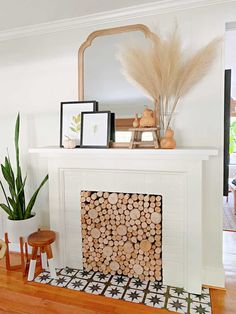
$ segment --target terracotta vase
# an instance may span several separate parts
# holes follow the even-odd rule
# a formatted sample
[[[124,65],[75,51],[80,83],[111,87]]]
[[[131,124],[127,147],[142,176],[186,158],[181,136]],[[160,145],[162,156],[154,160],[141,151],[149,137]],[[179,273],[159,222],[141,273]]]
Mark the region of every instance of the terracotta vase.
[[[168,128],[165,132],[165,134],[163,138],[162,136],[160,143],[160,147],[163,149],[172,149],[176,148],[176,142],[174,138],[173,139],[174,135],[174,131],[172,129]]]
[[[140,124],[139,124],[141,128],[151,127],[155,127],[155,120],[154,113],[151,109],[147,108],[143,111],[143,112],[142,116],[140,120]]]
[[[133,122],[133,128],[138,128],[139,126],[139,121],[138,116],[136,113],[135,118]]]

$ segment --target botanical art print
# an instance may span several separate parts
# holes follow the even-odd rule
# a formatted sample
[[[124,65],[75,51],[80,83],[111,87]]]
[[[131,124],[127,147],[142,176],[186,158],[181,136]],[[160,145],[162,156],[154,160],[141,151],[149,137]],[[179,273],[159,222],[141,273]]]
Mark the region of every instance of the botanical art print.
[[[61,115],[60,138],[60,146],[63,147],[64,145],[64,141],[69,139],[74,140],[75,140],[77,148],[79,145],[80,147],[80,143],[81,121],[81,113],[85,111],[93,112],[98,110],[98,105],[96,101],[75,101],[73,102],[62,102],[61,105]]]
[[[91,147],[96,148],[100,147],[101,148],[105,148],[109,146],[111,130],[111,113],[108,111],[102,111],[98,112],[84,112],[82,113],[81,126],[81,147],[87,147],[87,148]]]

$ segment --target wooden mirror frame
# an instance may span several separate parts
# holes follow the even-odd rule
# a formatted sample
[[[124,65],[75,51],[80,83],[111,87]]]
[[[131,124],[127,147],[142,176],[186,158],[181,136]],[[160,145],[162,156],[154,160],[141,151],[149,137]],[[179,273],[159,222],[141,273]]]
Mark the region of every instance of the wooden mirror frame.
[[[130,25],[112,28],[103,29],[92,32],[87,38],[81,45],[78,51],[78,97],[79,101],[83,101],[84,99],[84,53],[87,48],[91,46],[92,43],[95,38],[105,36],[123,33],[136,31],[140,31],[144,34],[146,38],[151,37],[152,32],[151,31],[146,25],[142,24],[132,24],[134,25]],[[132,123],[133,119],[127,118],[129,119],[124,118],[122,119],[116,119],[116,125],[118,130],[126,130],[132,126]]]

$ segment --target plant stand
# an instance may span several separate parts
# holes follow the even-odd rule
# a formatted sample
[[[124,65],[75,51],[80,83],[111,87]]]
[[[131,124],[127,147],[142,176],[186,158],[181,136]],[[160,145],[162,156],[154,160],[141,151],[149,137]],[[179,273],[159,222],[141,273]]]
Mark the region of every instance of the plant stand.
[[[160,148],[159,147],[158,140],[158,128],[131,128],[128,130],[132,132],[131,139],[129,146],[130,149],[138,147],[142,148],[147,147],[153,147],[156,149]],[[153,141],[142,141],[142,134],[145,132],[151,132],[153,137]]]
[[[10,257],[9,244],[10,242],[8,237],[8,233],[5,233],[5,242],[7,247],[6,250],[6,254],[5,259],[6,257],[6,268],[8,271],[17,270],[21,270],[23,276],[27,276],[26,275],[29,263],[28,246],[27,241],[25,241],[23,237],[21,237],[19,238],[20,248],[20,253],[21,263],[17,265],[11,265]]]

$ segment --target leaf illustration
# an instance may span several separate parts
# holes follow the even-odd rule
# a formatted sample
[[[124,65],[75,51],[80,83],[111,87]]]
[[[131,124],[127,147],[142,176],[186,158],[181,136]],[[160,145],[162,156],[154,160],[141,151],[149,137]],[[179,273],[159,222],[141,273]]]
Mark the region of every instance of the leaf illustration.
[[[73,132],[78,133],[80,131],[81,127],[81,114],[77,114],[79,115],[75,115],[72,117],[72,121],[70,127],[70,128]]]

